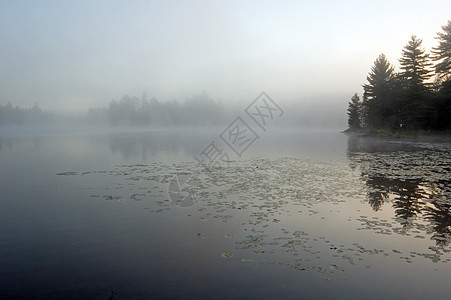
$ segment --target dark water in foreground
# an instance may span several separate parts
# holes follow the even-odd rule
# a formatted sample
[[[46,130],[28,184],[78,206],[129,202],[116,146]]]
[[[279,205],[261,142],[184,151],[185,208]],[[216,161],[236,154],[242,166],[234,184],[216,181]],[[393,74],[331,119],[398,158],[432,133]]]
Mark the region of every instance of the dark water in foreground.
[[[351,139],[340,133],[292,131],[268,133],[250,147],[241,158],[232,155],[221,167],[205,171],[195,160],[220,131],[172,131],[0,136],[0,299],[107,299],[112,289],[118,299],[185,298],[252,298],[256,299],[299,298],[448,298],[450,294],[451,262],[451,165],[451,144],[386,142]]]

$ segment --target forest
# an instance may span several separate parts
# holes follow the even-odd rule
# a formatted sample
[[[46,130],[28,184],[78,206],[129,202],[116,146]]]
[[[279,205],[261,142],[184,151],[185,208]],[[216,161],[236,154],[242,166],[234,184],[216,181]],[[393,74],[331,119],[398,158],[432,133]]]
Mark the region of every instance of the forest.
[[[364,84],[362,98],[356,92],[349,101],[347,111],[348,132],[361,131],[365,132],[386,131],[394,133],[401,130],[416,131],[451,131],[451,126],[451,19],[436,36],[437,44],[429,53],[423,48],[421,39],[413,34],[401,52],[398,72],[384,54],[380,54],[374,62]],[[112,100],[107,107],[90,109],[86,117],[87,123],[109,124],[115,126],[208,126],[223,124],[228,121],[233,113],[219,102],[211,99],[205,92],[191,96],[182,103],[176,100],[160,101],[155,98],[139,97],[125,95],[120,100]],[[55,121],[55,114],[44,111],[36,104],[31,108],[19,108],[8,103],[0,107],[0,125],[13,124],[41,124]],[[331,119],[330,114],[317,111],[304,115],[296,111],[298,119],[318,118],[323,124],[325,119]],[[303,122],[288,122],[294,125]]]
[[[195,126],[218,125],[225,119],[225,111],[220,102],[215,101],[209,97],[207,93],[203,92],[192,96],[182,103],[176,100],[168,101],[160,101],[155,98],[147,99],[144,94],[141,99],[125,95],[118,101],[112,100],[105,112],[109,124],[114,126],[123,125],[141,126],[146,125],[169,126],[175,126],[188,125]],[[96,112],[92,110],[88,114],[88,119],[93,120],[99,119],[93,115]]]
[[[100,107],[92,108],[83,116],[60,115],[42,110],[36,102],[32,108],[26,108],[15,106],[8,102],[6,105],[0,105],[0,125],[35,125],[72,122],[73,123],[80,122],[95,125],[130,126],[208,126],[221,124],[226,121],[226,111],[220,102],[212,99],[205,92],[194,95],[182,102],[176,100],[168,101],[160,101],[155,98],[148,99],[145,95],[140,97],[125,95],[119,100],[112,100],[107,107]]]
[[[363,131],[374,132],[378,130],[388,130],[392,132],[403,130],[445,131],[451,129],[451,19],[435,37],[438,43],[428,54],[422,46],[422,39],[413,35],[402,50],[401,58],[399,59],[400,69],[397,73],[394,66],[389,62],[384,54],[380,54],[375,61],[363,85],[363,100],[356,92],[352,97],[347,109],[348,119],[348,132]]]
[[[5,105],[0,105],[0,124],[14,124],[18,125],[37,124],[45,123],[51,121],[53,118],[53,114],[49,113],[42,110],[36,102],[32,108],[21,108],[17,106],[13,107],[13,105],[9,102]]]

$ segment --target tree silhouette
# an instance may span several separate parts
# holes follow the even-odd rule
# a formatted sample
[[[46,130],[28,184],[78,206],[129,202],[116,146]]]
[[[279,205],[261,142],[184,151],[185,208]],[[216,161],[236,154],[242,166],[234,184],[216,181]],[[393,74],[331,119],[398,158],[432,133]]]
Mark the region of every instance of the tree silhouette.
[[[443,32],[437,32],[438,45],[432,49],[432,58],[435,64],[433,65],[428,54],[422,46],[422,40],[413,35],[402,50],[402,55],[399,61],[401,71],[397,74],[383,53],[375,61],[367,78],[367,83],[363,84],[364,91],[360,119],[362,127],[370,131],[377,129],[391,129],[393,133],[400,128],[405,128],[411,130],[442,130],[451,129],[451,19],[446,26],[442,26]],[[356,129],[355,122],[348,123],[350,129]],[[434,69],[436,74],[434,84],[431,81]],[[349,105],[348,118],[353,110],[352,105]]]
[[[357,93],[355,93],[351,100],[348,104],[348,124],[350,129],[357,129],[361,127],[361,106],[362,104],[359,97]]]
[[[35,103],[32,108],[19,108],[18,106],[14,107],[9,101],[5,106],[0,105],[0,124],[12,125],[39,124],[47,123],[53,121],[53,115],[49,113],[45,112],[40,108],[38,103]]]
[[[432,65],[429,59],[429,56],[422,47],[422,40],[413,35],[402,51],[402,56],[400,59],[401,71],[400,76],[402,80],[402,98],[400,99],[401,107],[399,117],[402,124],[409,128],[416,129],[428,127],[428,121],[431,114],[431,104],[427,102],[428,99],[429,87],[426,82],[431,76],[430,66]]]
[[[124,95],[120,101],[112,100],[108,108],[108,117],[110,124],[116,126],[120,125],[145,126],[153,125],[158,126],[178,126],[182,125],[197,126],[208,126],[218,124],[224,120],[225,113],[224,109],[220,103],[213,100],[205,93],[195,95],[188,99],[182,104],[175,100],[165,102],[161,102],[154,98],[148,100],[144,94],[141,99]]]
[[[425,220],[429,221],[434,232],[431,239],[435,241],[438,246],[448,246],[451,235],[451,204],[448,197],[450,193],[449,187],[451,187],[451,181],[447,180],[441,180],[436,184],[431,184],[431,192],[428,198],[429,198],[428,205],[424,206],[423,212]]]
[[[375,61],[370,73],[367,77],[368,83],[363,85],[364,91],[363,99],[364,121],[366,126],[370,128],[382,128],[386,124],[387,118],[391,113],[391,103],[390,105],[392,87],[394,74],[394,70],[392,65],[388,61],[384,54],[381,54]]]
[[[435,62],[435,71],[437,76],[441,79],[446,81],[451,79],[451,20],[449,20],[447,24],[441,27],[444,32],[438,32],[436,38],[439,42],[439,45],[437,47],[433,47],[432,54],[432,58]]]
[[[449,239],[451,236],[451,203],[443,201],[434,200],[429,203],[433,206],[427,206],[424,210],[425,219],[430,222],[434,231],[432,239],[435,240],[437,245],[442,246],[447,246],[449,243]]]
[[[374,211],[378,211],[382,206],[389,198],[390,188],[390,183],[388,179],[382,176],[368,176],[366,183],[368,186],[367,197],[367,201]]]
[[[442,178],[444,172],[449,171],[449,163],[447,166],[446,152],[440,152],[432,162],[422,163],[417,163],[422,153],[407,155],[398,151],[374,151],[373,147],[365,145],[372,142],[362,138],[350,136],[348,140],[348,156],[351,168],[360,168],[362,178],[366,186],[366,201],[376,213],[380,211],[383,205],[391,200],[395,220],[400,224],[401,230],[396,229],[395,232],[404,233],[413,227],[417,230],[423,230],[425,234],[431,235],[431,239],[439,246],[449,246],[451,239],[451,204],[449,200],[451,193],[451,181]],[[439,172],[441,180],[434,176],[419,177],[411,174],[433,174],[432,170]],[[431,226],[423,226],[424,221],[428,222]],[[440,167],[436,164],[446,164]],[[410,171],[405,173],[406,168]]]
[[[435,99],[435,111],[437,112],[436,123],[436,128],[442,129],[451,128],[451,19],[447,25],[442,26],[443,32],[438,32],[436,38],[439,42],[438,46],[433,48],[432,53],[432,58],[435,62],[436,84],[438,90]]]
[[[422,89],[426,88],[425,81],[432,77],[430,67],[432,65],[429,60],[429,56],[422,47],[422,39],[417,38],[415,35],[412,35],[410,40],[407,44],[402,51],[402,56],[399,61],[400,61],[401,69],[402,70],[401,75],[405,81],[406,87],[408,89]]]
[[[423,199],[422,191],[420,187],[421,179],[411,179],[409,180],[397,180],[396,184],[392,190],[397,195],[393,202],[393,206],[395,209],[395,214],[400,221],[400,223],[404,229],[410,229],[413,223],[413,220],[421,213],[421,209],[423,204],[420,200]]]

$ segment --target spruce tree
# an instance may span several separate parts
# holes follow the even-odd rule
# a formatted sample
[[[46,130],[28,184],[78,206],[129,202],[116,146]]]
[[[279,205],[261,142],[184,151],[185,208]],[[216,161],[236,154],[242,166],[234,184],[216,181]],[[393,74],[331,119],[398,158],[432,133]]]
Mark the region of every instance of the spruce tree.
[[[441,79],[447,80],[451,80],[451,20],[449,20],[447,25],[442,26],[443,32],[438,32],[436,38],[439,42],[439,45],[437,47],[433,47],[432,54],[432,58],[435,62],[435,71],[437,76]]]
[[[410,40],[407,44],[402,51],[402,56],[399,61],[400,61],[402,73],[401,74],[405,82],[408,89],[424,89],[426,86],[425,82],[431,77],[430,63],[429,56],[422,47],[422,39],[417,38],[415,35],[412,35]]]
[[[376,128],[391,127],[390,120],[389,119],[392,114],[392,108],[393,104],[391,95],[394,76],[394,69],[387,59],[384,54],[381,54],[375,61],[370,73],[368,74],[367,79],[368,83],[363,85],[364,90],[363,101],[363,115],[365,126],[371,129]]]
[[[435,67],[437,88],[435,98],[434,108],[436,112],[436,123],[434,124],[436,129],[451,129],[451,21],[448,21],[448,24],[442,27],[443,32],[438,32],[436,38],[439,42],[438,46],[433,48],[432,53],[433,54],[432,58],[435,62],[434,69]]]
[[[429,56],[422,47],[422,40],[413,35],[402,51],[402,56],[400,59],[401,71],[400,75],[402,82],[403,93],[400,100],[401,108],[400,115],[401,123],[412,129],[418,129],[427,127],[431,114],[431,107],[429,102],[428,104],[429,88],[430,84],[426,82],[431,76],[430,64]]]
[[[351,100],[348,104],[347,115],[348,113],[348,123],[349,129],[357,129],[361,127],[361,102],[359,97],[357,93],[355,93]]]

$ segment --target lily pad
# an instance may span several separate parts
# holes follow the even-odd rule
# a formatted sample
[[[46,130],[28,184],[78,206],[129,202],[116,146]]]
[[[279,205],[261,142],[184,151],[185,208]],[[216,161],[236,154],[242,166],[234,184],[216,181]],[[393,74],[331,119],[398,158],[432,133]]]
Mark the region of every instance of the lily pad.
[[[221,257],[226,258],[230,258],[234,257],[234,254],[232,253],[227,253],[225,252],[221,254]]]

